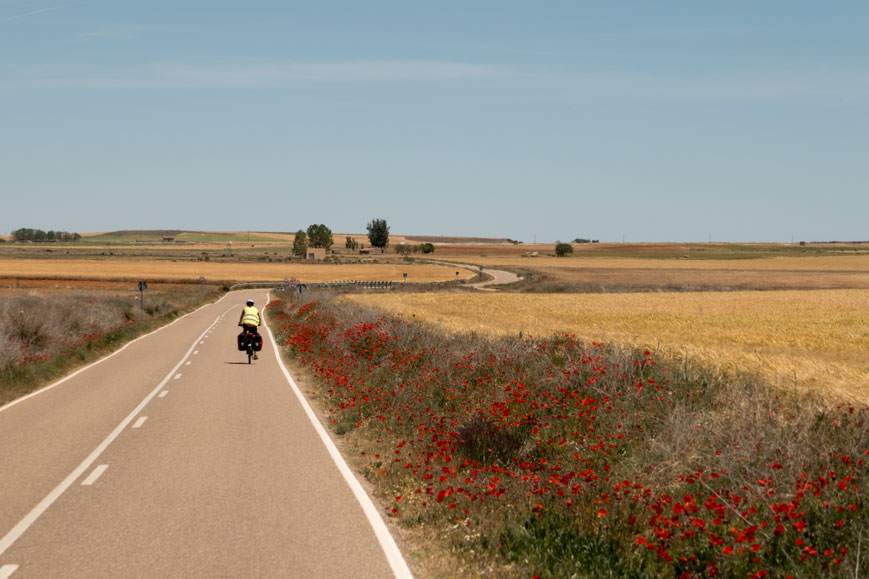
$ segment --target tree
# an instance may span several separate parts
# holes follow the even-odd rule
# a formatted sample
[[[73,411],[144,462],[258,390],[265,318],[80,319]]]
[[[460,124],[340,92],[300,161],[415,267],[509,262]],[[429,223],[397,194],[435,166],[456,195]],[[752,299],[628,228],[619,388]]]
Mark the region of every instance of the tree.
[[[324,248],[328,251],[333,244],[332,230],[322,224],[311,224],[307,230],[308,246],[313,247],[320,247]]]
[[[563,243],[559,241],[556,243],[555,250],[557,256],[562,257],[573,253],[573,247],[568,243]]]
[[[345,247],[347,249],[352,250],[356,250],[358,247],[358,242],[350,236],[346,236]]]
[[[389,227],[385,219],[374,219],[367,224],[368,237],[372,247],[377,247],[381,249],[381,253],[389,244]]]
[[[50,230],[47,232],[40,229],[25,228],[21,228],[16,230],[12,231],[12,236],[15,241],[29,241],[33,242],[52,241],[77,241],[82,237],[77,233],[71,233],[64,231],[58,231]]]
[[[293,245],[292,253],[297,256],[302,257],[306,254],[308,245],[307,240],[307,236],[306,232],[300,229],[296,232],[294,240]]]

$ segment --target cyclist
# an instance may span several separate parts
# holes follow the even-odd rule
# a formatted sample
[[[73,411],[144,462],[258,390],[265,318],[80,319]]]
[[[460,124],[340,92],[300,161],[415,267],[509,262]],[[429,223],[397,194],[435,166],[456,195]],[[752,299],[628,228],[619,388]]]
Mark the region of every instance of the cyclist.
[[[258,337],[258,327],[261,322],[259,311],[254,305],[254,301],[252,299],[248,299],[245,306],[242,311],[239,321],[238,326],[241,326],[245,332],[249,332]],[[256,352],[254,352],[254,359],[258,359]]]

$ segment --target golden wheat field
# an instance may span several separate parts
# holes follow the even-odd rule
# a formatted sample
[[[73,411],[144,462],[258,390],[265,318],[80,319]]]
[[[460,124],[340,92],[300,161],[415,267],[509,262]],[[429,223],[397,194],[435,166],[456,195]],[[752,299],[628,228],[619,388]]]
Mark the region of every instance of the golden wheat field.
[[[105,260],[76,260],[0,259],[0,276],[10,278],[17,276],[32,278],[46,277],[63,278],[160,280],[198,280],[201,276],[210,281],[279,281],[285,278],[293,278],[310,283],[347,280],[356,281],[404,281],[403,273],[407,273],[407,282],[451,281],[456,279],[456,268],[429,264],[387,264],[257,263],[234,263],[140,260],[112,258]],[[460,268],[458,277],[465,280],[474,276],[472,272]]]
[[[376,296],[354,295],[343,298],[424,321],[436,323],[452,331],[473,331],[490,334],[547,336],[556,333],[572,333],[581,339],[651,348],[661,355],[700,362],[725,371],[745,371],[762,375],[778,387],[811,389],[833,398],[869,403],[869,291],[863,290],[808,291],[586,294],[425,294]]]

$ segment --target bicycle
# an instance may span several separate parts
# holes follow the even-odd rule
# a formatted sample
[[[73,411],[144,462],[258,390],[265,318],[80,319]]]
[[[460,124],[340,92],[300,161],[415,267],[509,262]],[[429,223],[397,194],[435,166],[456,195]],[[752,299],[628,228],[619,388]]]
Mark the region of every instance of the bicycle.
[[[253,359],[257,359],[257,352],[261,349],[262,345],[261,336],[246,329],[238,336],[238,349],[246,353],[248,358],[248,364],[251,364]]]

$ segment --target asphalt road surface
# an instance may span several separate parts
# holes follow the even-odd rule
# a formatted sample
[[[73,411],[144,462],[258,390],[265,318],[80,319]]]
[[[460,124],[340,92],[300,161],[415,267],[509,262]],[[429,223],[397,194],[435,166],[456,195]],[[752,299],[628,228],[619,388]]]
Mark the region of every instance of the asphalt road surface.
[[[124,349],[50,387],[0,409],[0,578],[201,577],[409,577],[410,573],[378,513],[329,440],[279,360],[273,341],[266,331],[260,359],[248,366],[245,354],[236,350],[237,323],[245,298],[252,297],[260,308],[266,303],[266,291],[235,292],[127,345]]]

